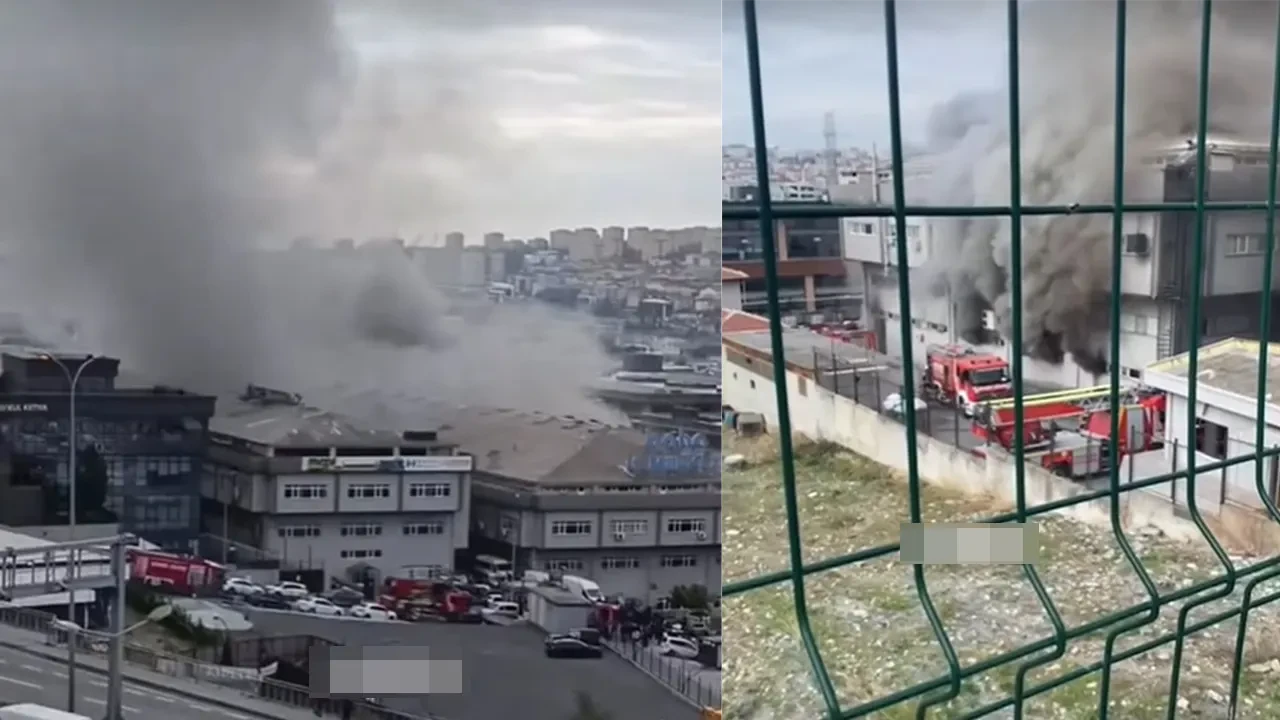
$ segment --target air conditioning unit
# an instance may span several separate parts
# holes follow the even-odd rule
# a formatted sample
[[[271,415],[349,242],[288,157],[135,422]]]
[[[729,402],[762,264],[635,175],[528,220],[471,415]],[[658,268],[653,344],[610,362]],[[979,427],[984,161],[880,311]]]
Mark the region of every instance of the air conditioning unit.
[[[700,530],[695,533],[697,540],[702,541],[707,540],[707,532]]]
[[[1133,233],[1124,235],[1122,248],[1124,253],[1139,256],[1147,256],[1150,251],[1150,239],[1148,235],[1144,233]]]
[[[614,540],[620,542],[626,540],[626,535],[623,531],[618,531],[613,533]]]

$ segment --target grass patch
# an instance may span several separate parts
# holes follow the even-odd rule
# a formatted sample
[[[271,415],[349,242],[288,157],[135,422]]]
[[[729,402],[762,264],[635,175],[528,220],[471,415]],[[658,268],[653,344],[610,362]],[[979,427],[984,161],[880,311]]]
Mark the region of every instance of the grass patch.
[[[911,567],[898,564],[895,552],[857,565],[844,565],[807,576],[805,586],[810,621],[824,666],[844,710],[947,675],[944,655],[922,608]],[[725,600],[725,716],[735,718],[805,720],[825,717],[826,710],[801,643],[789,581]],[[796,495],[805,563],[812,563],[895,542],[907,512],[906,484],[898,474],[831,444],[796,442]],[[961,665],[966,667],[1052,636],[1052,627],[1023,570],[1015,566],[929,566],[924,573],[927,589]],[[1069,628],[1141,603],[1146,594],[1111,531],[1056,516],[1040,519],[1041,558],[1036,571]],[[726,437],[725,454],[743,454],[746,464],[724,471],[724,576],[729,582],[788,569],[789,559],[780,466],[774,439]],[[1179,692],[1179,718],[1225,718],[1236,625],[1227,620],[1187,640]],[[1119,720],[1163,719],[1169,698],[1170,644],[1116,664],[1112,670],[1110,714]],[[1140,562],[1163,592],[1214,576],[1221,569],[1202,543],[1180,543],[1151,531],[1127,533]],[[1099,674],[1095,672],[1025,700],[1024,715],[1029,720],[1092,720],[1097,717]],[[958,699],[930,711],[930,718],[955,718],[1010,697],[1022,658],[965,679]],[[925,485],[921,494],[926,521],[957,522],[984,518],[1002,510],[988,500]],[[1029,689],[1101,660],[1105,631],[1069,641],[1065,656],[1027,674]],[[1253,674],[1242,685],[1241,718],[1280,718],[1280,670]],[[1272,605],[1252,612],[1246,662],[1259,663],[1280,655],[1280,621]],[[1172,631],[1181,603],[1163,609],[1155,623],[1121,636],[1118,651]],[[1240,591],[1191,613],[1192,622],[1240,604]],[[916,700],[907,700],[870,715],[889,720],[914,717]],[[1008,706],[989,717],[1013,717]]]

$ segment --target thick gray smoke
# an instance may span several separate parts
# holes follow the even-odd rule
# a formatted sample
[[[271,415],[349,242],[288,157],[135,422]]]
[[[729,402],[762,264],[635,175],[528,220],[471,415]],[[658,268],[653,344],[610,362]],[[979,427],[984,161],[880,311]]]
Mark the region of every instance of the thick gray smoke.
[[[1021,92],[1023,203],[1051,205],[1110,203],[1113,191],[1114,11],[1113,4],[1047,1],[1028,4],[1024,12]],[[1111,243],[1109,216],[1066,216],[1023,220],[1022,329],[1029,356],[1059,364],[1068,352],[1085,371],[1100,375],[1106,368]],[[1126,115],[1126,194],[1128,201],[1158,200],[1149,159],[1156,148],[1182,145],[1196,133],[1200,3],[1158,0],[1130,4]],[[1271,101],[1268,90],[1274,61],[1275,3],[1245,1],[1215,4],[1211,52],[1209,134],[1265,143]],[[964,95],[937,109],[927,126],[936,164],[927,192],[928,203],[955,205],[1008,205],[1009,199],[1008,113],[1004,96]],[[984,312],[991,309],[1007,337],[1011,319],[1008,287],[1010,227],[1006,219],[954,219],[939,225],[929,287],[936,294],[950,290],[957,305],[956,326],[967,339],[974,339]]]
[[[485,108],[451,89],[467,77],[420,75],[416,86],[383,94],[387,70],[365,66],[337,29],[335,8],[322,0],[0,0],[0,239],[5,257],[0,302],[25,317],[30,333],[51,345],[69,340],[60,318],[75,317],[75,340],[83,349],[119,355],[128,366],[158,380],[221,393],[257,381],[339,404],[345,395],[378,392],[393,398],[425,397],[518,407],[578,405],[579,385],[609,366],[579,325],[538,310],[512,311],[465,330],[450,326],[448,306],[400,250],[356,252],[319,259],[263,251],[264,244],[286,244],[294,232],[334,233],[331,237],[396,229],[385,199],[414,204],[423,217],[453,200],[421,174],[385,171],[406,166],[406,151],[463,163],[487,155]],[[576,377],[540,374],[537,358],[575,351]],[[517,352],[501,352],[501,339],[543,323],[544,333]],[[483,382],[500,357],[512,365],[498,381]],[[463,368],[478,373],[474,380],[456,382]],[[396,103],[414,94],[414,113]],[[414,11],[409,19],[428,24],[430,15]],[[412,130],[415,147],[396,143]]]

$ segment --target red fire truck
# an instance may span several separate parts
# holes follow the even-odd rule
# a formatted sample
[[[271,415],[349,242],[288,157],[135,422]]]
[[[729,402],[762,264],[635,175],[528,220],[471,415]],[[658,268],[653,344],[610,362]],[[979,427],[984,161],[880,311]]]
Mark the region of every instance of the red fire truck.
[[[927,366],[922,379],[922,394],[925,399],[951,405],[961,409],[966,417],[971,417],[979,404],[1007,397],[1011,391],[1011,385],[1008,362],[996,355],[979,353],[971,348],[959,345],[931,346],[926,353]]]
[[[1064,477],[1087,477],[1109,469],[1111,426],[1109,385],[1089,388],[1048,393],[1024,398],[1024,447],[1042,467]],[[1163,441],[1167,402],[1165,394],[1147,388],[1121,388],[1119,403],[1119,436],[1116,448],[1120,457],[1161,447]],[[1014,400],[1005,398],[980,407],[973,429],[976,436],[1011,451],[1014,446]]]
[[[196,556],[180,555],[151,550],[131,548],[128,552],[131,574],[131,578],[155,587],[186,594],[206,589],[220,587],[224,579],[226,569],[222,565]]]

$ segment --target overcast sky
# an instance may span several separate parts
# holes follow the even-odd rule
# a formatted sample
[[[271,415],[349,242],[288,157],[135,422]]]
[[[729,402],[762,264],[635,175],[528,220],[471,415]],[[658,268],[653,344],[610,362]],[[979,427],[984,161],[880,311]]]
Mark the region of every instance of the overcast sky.
[[[334,144],[334,153],[352,155],[339,164],[360,164],[361,149],[375,143],[384,159],[368,181],[385,187],[381,199],[364,197],[357,208],[339,198],[317,198],[316,204],[347,218],[348,225],[375,229],[379,223],[412,239],[459,228],[473,237],[490,229],[525,238],[562,226],[647,225],[657,227],[718,223],[718,190],[711,181],[718,163],[721,19],[717,0],[541,0],[531,3],[503,0],[475,4],[428,0],[350,2],[342,6],[341,26],[358,50],[365,97],[363,115]]]
[[[756,5],[762,57],[762,75],[769,145],[793,149],[820,149],[823,145],[823,115],[834,111],[840,147],[887,145],[889,134],[883,3],[866,0],[764,0]],[[898,38],[904,132],[908,141],[922,137],[925,118],[931,107],[963,91],[1002,88],[1005,64],[1004,4],[987,0],[904,0],[898,4]],[[741,2],[726,0],[724,11],[724,90],[723,99],[724,139],[726,143],[750,143],[752,134]]]

